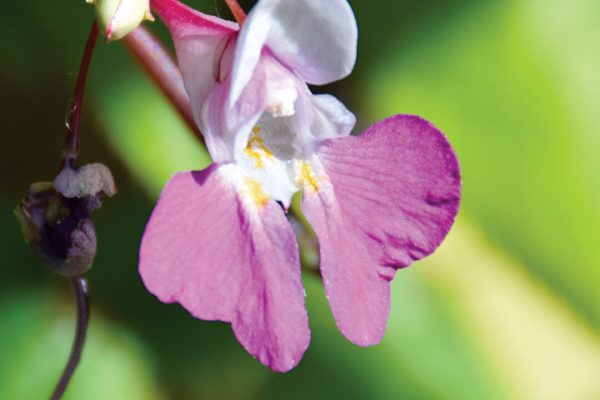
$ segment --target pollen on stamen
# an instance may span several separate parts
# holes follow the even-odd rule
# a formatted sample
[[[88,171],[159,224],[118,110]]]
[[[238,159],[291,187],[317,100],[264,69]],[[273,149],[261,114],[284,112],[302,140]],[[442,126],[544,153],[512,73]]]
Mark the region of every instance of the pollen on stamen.
[[[262,187],[259,182],[251,178],[245,178],[244,181],[246,189],[246,192],[258,207],[264,207],[267,203],[269,199],[268,195],[264,191]]]
[[[272,159],[273,155],[270,150],[266,147],[264,139],[259,135],[262,131],[259,126],[255,126],[252,130],[252,133],[248,141],[247,145],[245,149],[246,154],[251,158],[255,160],[256,168],[261,169],[265,167],[263,156],[268,159]]]
[[[318,180],[315,176],[312,169],[310,164],[306,161],[302,161],[298,167],[297,183],[310,193],[313,193],[319,191],[319,184]]]

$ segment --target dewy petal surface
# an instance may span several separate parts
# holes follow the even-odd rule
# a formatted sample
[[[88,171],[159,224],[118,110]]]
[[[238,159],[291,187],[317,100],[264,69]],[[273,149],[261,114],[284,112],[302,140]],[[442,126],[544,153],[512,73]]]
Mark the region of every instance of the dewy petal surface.
[[[433,252],[449,231],[459,207],[461,181],[456,157],[444,135],[432,125],[419,117],[398,115],[373,125],[360,137],[349,136],[323,141],[319,154],[322,171],[315,165],[314,177],[304,193],[303,210],[316,232],[320,242],[321,268],[327,295],[339,328],[348,339],[359,345],[371,345],[379,342],[385,331],[389,310],[389,284],[397,268],[405,267]]]
[[[244,177],[239,175],[235,165],[214,165],[202,171],[176,174],[165,187],[146,227],[140,250],[140,273],[148,290],[164,302],[178,302],[197,318],[230,322],[237,338],[247,351],[276,371],[287,371],[298,363],[309,343],[310,335],[304,301],[304,293],[300,277],[300,266],[294,234],[282,210],[276,203],[257,196],[256,187],[244,186]]]
[[[356,60],[357,38],[358,33],[355,18],[351,8],[346,0],[260,0],[252,10],[242,27],[238,40],[233,67],[232,101],[235,102],[242,89],[249,80],[265,46],[281,62],[296,73],[301,79],[311,84],[321,85],[344,78],[351,72]]]

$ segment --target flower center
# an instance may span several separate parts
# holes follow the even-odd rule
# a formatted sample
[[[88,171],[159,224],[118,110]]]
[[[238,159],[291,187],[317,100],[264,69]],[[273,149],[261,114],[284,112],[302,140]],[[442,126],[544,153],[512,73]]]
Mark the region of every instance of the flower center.
[[[253,129],[241,158],[238,162],[247,177],[253,181],[252,188],[248,193],[261,193],[260,198],[269,198],[281,202],[285,207],[289,206],[293,194],[302,188],[313,192],[319,189],[320,176],[314,168],[312,162],[306,159],[307,155],[303,150],[297,134],[293,128],[294,121],[293,117],[274,117],[267,111],[259,120],[257,124]]]
[[[263,158],[272,159],[273,155],[269,149],[265,145],[265,140],[260,135],[262,130],[259,126],[255,126],[253,129],[247,145],[245,149],[245,153],[252,159],[254,160],[257,168],[261,169],[265,167],[265,162],[264,164]]]

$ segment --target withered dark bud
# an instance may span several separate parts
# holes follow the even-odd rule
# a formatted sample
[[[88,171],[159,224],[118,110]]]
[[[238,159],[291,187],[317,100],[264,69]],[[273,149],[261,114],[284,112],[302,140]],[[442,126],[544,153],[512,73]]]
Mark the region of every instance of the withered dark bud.
[[[53,182],[41,182],[32,184],[27,194],[15,211],[21,227],[25,240],[52,270],[67,277],[81,276],[91,267],[96,251],[96,237],[95,228],[91,218],[91,213],[101,206],[100,195],[113,196],[116,192],[114,181],[109,169],[101,164],[90,164],[75,168],[66,165]]]

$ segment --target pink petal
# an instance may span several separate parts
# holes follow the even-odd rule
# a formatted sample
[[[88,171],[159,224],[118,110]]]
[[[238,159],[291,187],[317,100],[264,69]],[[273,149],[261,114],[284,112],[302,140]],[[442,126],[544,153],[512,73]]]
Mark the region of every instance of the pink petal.
[[[238,25],[230,21],[204,14],[196,10],[189,7],[177,0],[151,0],[151,5],[152,11],[160,16],[168,26],[171,33],[186,34],[183,32],[195,31],[198,33],[202,32],[206,35],[218,33],[232,33],[238,30]]]
[[[241,95],[236,103],[229,106],[229,97],[231,80],[228,76],[225,81],[216,85],[203,105],[197,120],[200,128],[204,135],[209,150],[213,160],[217,162],[236,161],[243,152],[247,144],[252,129],[265,109],[266,95],[266,83],[267,75],[265,69],[266,64],[261,64],[255,70],[254,76],[244,88]]]
[[[172,35],[186,90],[190,98],[194,118],[204,136],[207,146],[214,161],[219,162],[233,161],[243,151],[252,128],[265,108],[265,72],[263,66],[253,69],[253,77],[242,90],[241,97],[237,103],[230,106],[229,98],[231,79],[230,69],[236,42],[237,24],[203,14],[175,0],[152,0],[153,10],[164,20]]]
[[[267,201],[258,205],[245,197],[233,184],[236,178],[230,171],[236,166],[215,164],[202,171],[176,174],[166,185],[147,225],[141,245],[139,270],[147,289],[165,303],[178,302],[197,318],[230,322],[237,338],[247,351],[275,371],[286,371],[297,365],[309,343],[310,335],[304,301],[304,293],[300,277],[300,266],[294,234],[282,210],[275,202]]]
[[[224,55],[228,47],[232,45],[238,28],[236,24],[211,16],[203,14],[175,0],[152,0],[153,11],[160,16],[169,29],[175,45],[178,62],[183,78],[185,87],[190,99],[195,120],[205,135],[211,135],[203,130],[201,114],[209,95],[217,84]],[[211,142],[213,137],[206,137],[207,142]]]
[[[357,30],[355,16],[346,0],[295,0],[291,1],[271,0],[261,0],[252,9],[241,29],[236,50],[233,68],[234,82],[232,88],[232,97],[234,102],[248,81],[260,57],[263,46],[267,46],[277,59],[287,66],[308,83],[321,85],[343,78],[351,72],[356,60]]]
[[[389,310],[389,284],[396,270],[432,253],[442,241],[452,225],[459,206],[461,184],[457,159],[445,136],[432,125],[419,117],[400,115],[386,119],[372,126],[360,137],[343,137],[324,141],[318,155],[328,179],[321,179],[317,190],[306,190],[303,201],[303,210],[316,232],[320,242],[321,268],[327,295],[339,328],[348,339],[359,345],[371,345],[379,342],[385,331]]]

